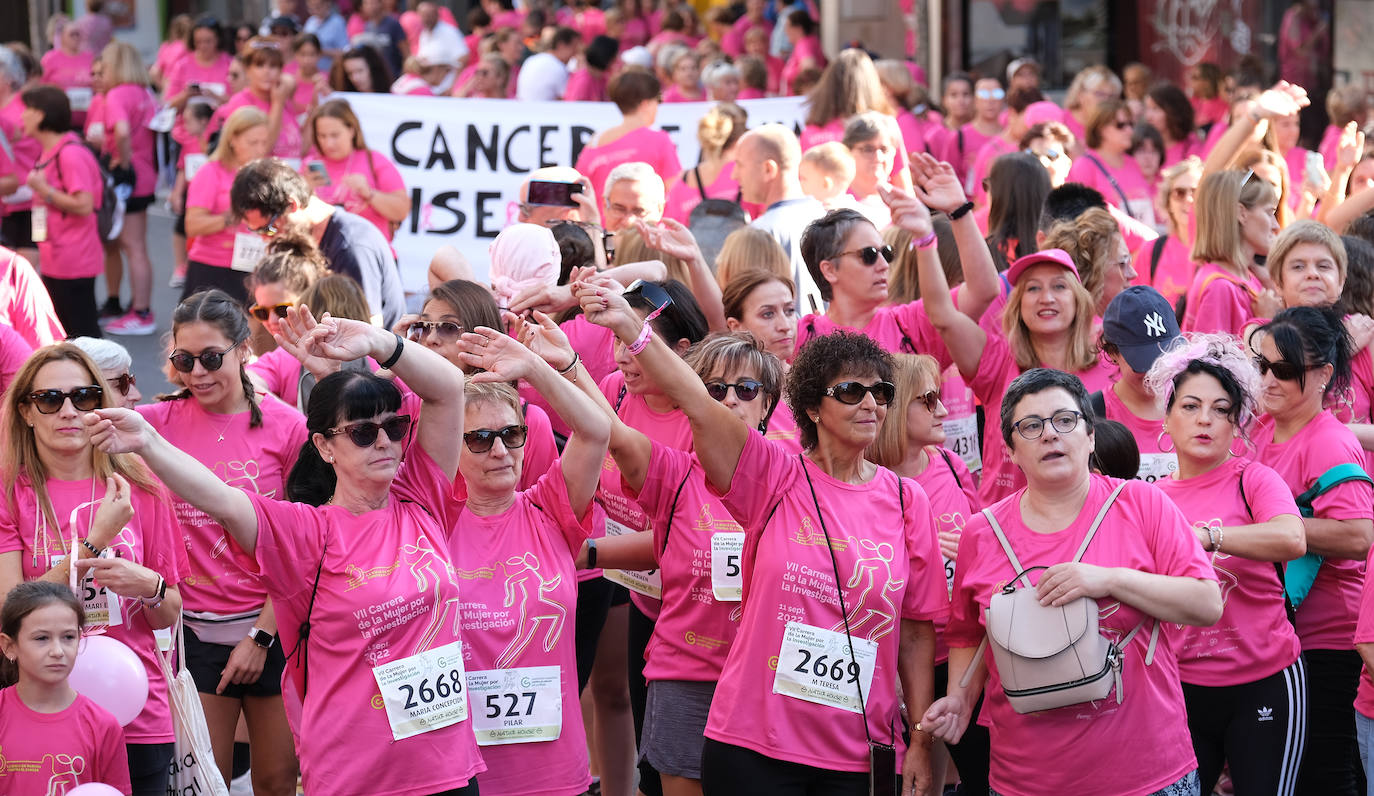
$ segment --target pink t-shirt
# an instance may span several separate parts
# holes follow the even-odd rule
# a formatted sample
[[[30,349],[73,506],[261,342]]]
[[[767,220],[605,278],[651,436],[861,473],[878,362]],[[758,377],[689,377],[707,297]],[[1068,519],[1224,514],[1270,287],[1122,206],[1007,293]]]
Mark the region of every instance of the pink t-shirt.
[[[799,137],[799,142],[803,152],[817,145],[832,142],[843,142],[846,118],[835,118],[822,127],[810,123],[804,127]],[[895,179],[899,173],[908,168],[908,156],[909,146],[902,140],[893,142],[895,148],[893,165],[890,175]]]
[[[1254,560],[1222,552],[1212,561],[1221,586],[1223,617],[1211,628],[1168,625],[1177,654],[1182,682],[1208,686],[1240,685],[1268,677],[1297,661],[1302,647],[1286,613],[1282,587],[1273,562]],[[1284,481],[1268,466],[1233,456],[1220,466],[1199,476],[1182,481],[1174,477],[1160,479],[1157,484],[1195,527],[1232,527],[1267,522],[1281,515],[1298,516],[1298,509]]]
[[[0,761],[0,792],[16,794],[62,794],[77,786],[93,783],[108,785],[121,794],[131,794],[131,788],[124,732],[113,716],[90,699],[79,694],[70,706],[56,713],[40,713],[25,705],[14,686],[0,691],[0,747],[5,752]]]
[[[649,164],[665,183],[680,174],[682,170],[676,148],[666,132],[650,128],[640,128],[624,135],[609,144],[585,147],[577,159],[575,170],[590,179],[595,193],[599,200],[604,201],[605,183],[606,178],[616,165],[629,162],[643,162]]]
[[[703,92],[699,90],[695,95],[689,95],[676,85],[669,85],[663,92],[663,103],[677,103],[705,101],[707,98]]]
[[[1154,193],[1132,156],[1124,154],[1122,167],[1116,168],[1108,165],[1101,155],[1089,149],[1073,163],[1066,181],[1080,183],[1098,190],[1108,203],[1125,211],[1133,218],[1149,225],[1154,223]]]
[[[791,53],[785,62],[780,78],[779,94],[784,95],[792,95],[793,83],[807,65],[806,60],[812,61],[815,68],[823,71],[828,62],[824,54],[818,37],[813,35],[801,39],[794,46]]]
[[[23,131],[22,116],[24,108],[20,91],[15,91],[9,102],[0,109],[0,127],[13,149],[13,162],[16,175],[27,174],[33,167],[36,161],[40,160],[41,144],[37,139],[24,135]],[[26,200],[18,202],[5,201],[0,206],[0,215],[29,210],[32,202]]]
[[[988,140],[978,151],[965,181],[965,192],[977,203],[982,204],[987,202],[987,192],[983,185],[994,160],[1001,155],[1016,152],[1015,146],[1007,141],[1001,135]]]
[[[1361,592],[1357,625],[1354,638],[1354,644],[1363,644],[1374,643],[1374,585],[1367,580]],[[1354,706],[1357,711],[1367,717],[1374,716],[1374,681],[1368,667],[1362,667]],[[1368,559],[1365,567],[1368,569]]]
[[[164,85],[166,75],[188,52],[184,41],[179,38],[162,42],[157,51],[154,62],[154,67],[161,71],[164,77]]]
[[[781,447],[789,453],[801,453],[800,432],[790,408],[784,399],[780,399],[770,418],[764,435],[767,440]]]
[[[471,723],[472,706],[467,720],[395,742],[372,668],[461,640],[460,578],[451,561],[446,532],[457,518],[458,507],[449,494],[450,482],[422,447],[412,443],[392,485],[387,507],[356,516],[341,506],[313,506],[270,499],[248,493],[258,516],[256,562],[273,599],[284,651],[297,649],[298,629],[308,615],[312,626],[308,644],[288,666],[287,675],[304,698],[298,743],[305,788],[313,793],[419,796],[462,787],[485,767],[478,752]],[[401,409],[416,416],[419,403],[411,399]],[[377,750],[385,750],[386,765],[378,765]],[[308,660],[308,682],[301,667]]]
[[[1295,211],[1301,202],[1303,193],[1302,186],[1307,177],[1306,156],[1309,151],[1299,146],[1295,146],[1284,155],[1285,164],[1288,171],[1290,189],[1287,195],[1288,206]]]
[[[584,793],[590,783],[588,752],[578,699],[578,683],[574,629],[576,621],[577,582],[573,559],[590,532],[590,509],[580,521],[570,505],[561,467],[552,467],[530,489],[517,493],[514,505],[499,515],[479,516],[463,508],[449,537],[449,550],[461,581],[464,658],[470,684],[475,672],[505,671],[504,677],[529,676],[526,667],[557,667],[560,684],[555,696],[561,699],[561,729],[556,740],[527,743],[510,741],[481,748],[488,770],[477,778],[483,793],[572,795]],[[485,716],[487,705],[469,692],[474,711]],[[465,484],[460,474],[454,483],[461,502],[465,498]],[[531,780],[531,768],[538,768],[538,777]]]
[[[947,616],[948,604],[930,501],[918,485],[881,467],[867,484],[851,484],[835,479],[799,455],[791,455],[751,431],[743,449],[731,487],[721,501],[745,530],[743,618],[713,699],[705,733],[708,738],[754,750],[773,759],[838,771],[869,771],[869,746],[855,725],[865,720],[857,713],[773,692],[779,656],[796,650],[784,644],[786,626],[794,621],[820,632],[846,633],[833,572],[840,572],[851,635],[877,645],[871,685],[863,690],[869,734],[878,742],[902,745],[893,728],[900,725],[896,690],[901,621],[935,621]],[[808,475],[821,510],[818,518]]]
[[[12,327],[35,349],[65,339],[67,335],[56,315],[51,299],[31,263],[13,251],[0,246],[0,321]]]
[[[571,27],[579,32],[585,42],[591,42],[595,37],[606,34],[606,25],[604,11],[594,6],[589,6],[577,11],[568,7],[560,8],[556,15],[559,25]]]
[[[605,73],[598,74],[593,72],[590,68],[584,67],[572,73],[569,77],[562,100],[570,101],[605,102],[607,98],[606,92],[608,79]],[[669,101],[665,93],[664,102]]]
[[[37,243],[44,275],[50,278],[73,279],[92,277],[104,273],[104,255],[98,229],[98,218],[95,211],[85,215],[66,214],[36,196],[35,201],[43,206],[46,212],[47,239]],[[94,208],[98,209],[101,203],[103,185],[99,165],[94,156],[74,134],[68,133],[50,150],[44,151],[34,168],[41,168],[48,183],[58,190],[68,194],[84,192],[91,196]]]
[[[1203,99],[1196,97],[1190,98],[1195,114],[1195,125],[1201,127],[1225,121],[1229,113],[1229,105],[1225,98],[1219,96],[1209,99]]]
[[[315,193],[322,200],[365,218],[380,230],[389,242],[393,235],[391,223],[377,212],[372,205],[344,184],[342,179],[347,175],[355,174],[363,176],[371,190],[383,193],[389,193],[406,190],[405,182],[392,162],[382,153],[370,150],[354,150],[348,157],[340,160],[327,160],[314,153],[302,164],[301,173],[306,174],[311,163],[323,163],[329,176],[329,184],[315,187]]]
[[[112,157],[118,154],[117,137],[115,133],[116,125],[123,123],[128,126],[135,182],[132,197],[152,197],[157,181],[154,132],[147,127],[157,110],[157,102],[149,90],[143,86],[126,83],[110,88],[105,94],[103,113],[105,124],[104,153]]]
[[[980,722],[991,729],[990,785],[1005,796],[1076,792],[1084,786],[1084,768],[1066,764],[1056,750],[1071,748],[1091,765],[1096,792],[1140,796],[1165,788],[1196,767],[1174,651],[1166,638],[1157,646],[1152,664],[1144,663],[1153,621],[1130,604],[1108,598],[1099,601],[1100,631],[1117,642],[1144,619],[1146,624],[1125,648],[1122,674],[1124,702],[1119,706],[1114,698],[1028,714],[1015,713],[1006,699],[993,655],[985,656],[988,673]],[[1085,563],[1179,577],[1213,580],[1217,578],[1180,511],[1154,487],[1132,482],[1119,494],[1081,560]],[[967,525],[961,539],[947,640],[951,647],[974,648],[984,638],[985,612],[991,597],[1017,574],[982,513]],[[1050,534],[1030,530],[1021,519],[1022,489],[989,508],[1002,527],[1022,567],[1046,566],[1072,560],[1096,513],[1118,481],[1093,474],[1084,509],[1068,528]],[[1044,572],[1039,570],[1028,575],[1034,584]],[[1141,744],[1148,738],[1149,754],[1141,754]]]
[[[138,410],[164,438],[212,470],[224,483],[269,499],[285,499],[285,481],[309,435],[302,414],[271,395],[259,396],[263,425],[250,429],[250,412],[227,416],[208,412],[193,397],[138,406]],[[172,499],[189,560],[189,568],[183,575],[182,597],[185,610],[229,616],[260,611],[268,594],[258,575],[244,569],[244,553],[216,520],[178,496]]]
[[[1251,299],[1262,291],[1263,286],[1251,272],[1243,280],[1214,263],[1199,264],[1187,294],[1187,305],[1181,328],[1185,332],[1223,332],[1239,336],[1248,320],[1253,318]]]
[[[691,427],[687,417],[680,409],[661,414],[650,408],[643,396],[621,391],[624,387],[624,375],[618,370],[605,377],[598,385],[602,393],[624,423],[646,435],[653,441],[674,449],[686,451],[692,448]],[[605,525],[617,524],[630,532],[650,530],[650,517],[627,489],[615,459],[607,452],[603,465],[596,500],[605,512]],[[632,598],[640,609],[651,618],[657,618],[659,607],[658,600],[632,592]],[[594,528],[594,536],[599,538],[607,535],[606,527]]]
[[[281,117],[280,132],[270,153],[275,157],[286,158],[299,158],[301,154],[301,131],[298,115],[301,110],[294,107],[294,101],[290,101],[283,110]],[[210,133],[221,128],[230,115],[240,107],[249,106],[256,107],[270,117],[271,104],[269,100],[260,98],[249,89],[245,88],[230,98],[216,110],[207,129]]]
[[[190,54],[178,61],[167,74],[163,96],[171,97],[179,93],[190,83],[197,83],[228,97],[228,74],[233,58],[226,53],[219,53],[209,66],[203,66],[198,63],[194,54]],[[178,113],[172,132],[173,139],[183,145],[194,137],[185,131],[183,120]]]
[[[11,327],[0,324],[0,393],[7,389],[10,383],[17,374],[34,350],[33,346]]]
[[[214,216],[221,216],[230,211],[230,191],[236,172],[229,171],[220,161],[209,160],[197,172],[188,185],[186,207],[202,208]],[[192,238],[188,250],[188,260],[214,266],[228,268],[232,263],[236,234],[253,234],[241,220],[236,225],[212,234]]]
[[[1306,491],[1312,483],[1333,466],[1349,462],[1365,463],[1365,455],[1351,431],[1327,411],[1322,411],[1290,439],[1282,444],[1273,442],[1274,420],[1268,415],[1260,417],[1250,435],[1255,447],[1254,459],[1274,469],[1288,486],[1294,496]],[[1365,561],[1328,558],[1323,561],[1309,593],[1297,610],[1296,622],[1303,649],[1349,650],[1352,645],[1365,569]],[[1323,519],[1372,519],[1372,492],[1369,484],[1361,480],[1340,484],[1312,502],[1316,516]]]
[[[687,224],[692,211],[702,200],[702,192],[684,178],[678,181],[668,190],[665,204],[664,217]],[[719,172],[713,182],[705,187],[706,198],[738,201],[741,197],[739,184],[733,177],[734,162],[727,162]],[[755,205],[749,205],[744,208],[753,217],[760,215],[762,209]],[[751,213],[750,207],[756,208]]]
[[[104,92],[93,95],[86,117],[86,121],[82,128],[82,133],[89,137],[94,133],[98,131],[102,137],[104,133]]]
[[[716,682],[739,628],[740,602],[716,600],[712,583],[712,539],[717,534],[743,534],[743,529],[706,485],[704,472],[694,454],[654,442],[644,485],[635,497],[649,516],[655,555],[663,581],[662,609],[645,652],[644,679]]]
[[[46,486],[58,527],[50,527],[39,510],[35,493],[23,478],[16,485],[14,495],[0,503],[0,553],[20,551],[23,580],[37,580],[67,554],[74,534],[83,538],[89,531],[105,488],[103,480],[89,479],[70,481],[48,478]],[[146,608],[139,599],[122,598],[95,587],[93,577],[87,576],[83,582],[104,611],[112,600],[117,602],[122,622],[107,626],[107,635],[128,645],[143,663],[149,679],[149,694],[143,711],[124,729],[128,743],[171,743],[174,739],[166,682],[156,657],[159,653]],[[153,495],[134,485],[132,489],[133,517],[109,545],[122,557],[158,572],[170,587],[177,585],[189,567],[169,494]]]
[[[936,523],[936,531],[961,534],[967,523],[981,507],[973,476],[958,456],[930,445],[926,450],[929,457],[928,467],[914,478],[929,498]],[[946,663],[948,657],[948,648],[944,641],[944,631],[948,620],[936,620],[936,664]],[[947,589],[952,589],[954,573],[957,562],[941,556]]]
[[[1346,423],[1370,423],[1374,398],[1374,360],[1369,347],[1365,347],[1354,354],[1351,361],[1352,378],[1349,388],[1339,396],[1328,393],[1325,403],[1325,408],[1330,409],[1339,422]],[[1366,465],[1366,471],[1371,470],[1370,464],[1374,464],[1374,457]]]
[[[1146,242],[1135,251],[1133,266],[1138,275],[1133,284],[1151,286],[1161,293],[1171,305],[1177,306],[1179,299],[1187,292],[1197,268],[1191,259],[1191,250],[1175,235],[1170,234],[1166,238],[1153,279],[1151,279],[1151,262],[1155,241]]]
[[[59,49],[52,49],[42,55],[42,81],[65,89],[90,86],[92,81],[91,68],[94,54],[83,51],[75,55],[69,55]]]
[[[1106,418],[1124,424],[1135,440],[1140,456],[1140,464],[1136,477],[1147,482],[1159,482],[1177,471],[1177,455],[1171,440],[1168,453],[1160,447],[1162,420],[1149,420],[1138,417],[1124,403],[1113,388],[1103,389]]]
[[[283,348],[278,347],[260,356],[253,362],[247,365],[248,370],[261,377],[268,391],[284,402],[292,406],[297,406],[299,394],[299,380],[302,369],[300,362]]]
[[[761,30],[771,35],[774,27],[766,21],[761,19],[756,21],[745,15],[736,20],[731,27],[721,38],[721,47],[726,54],[736,58],[745,54],[745,41],[749,31],[756,28]]]
[[[980,474],[983,468],[981,448],[977,425],[977,403],[974,395],[955,365],[951,362],[941,373],[941,400],[948,413],[943,422],[946,438],[943,447],[959,456],[967,469]],[[974,480],[975,493],[978,481]]]
[[[1185,139],[1167,147],[1161,165],[1161,169],[1177,163],[1193,155],[1204,158],[1206,154],[1205,143],[1197,138],[1196,134],[1191,134]]]
[[[883,305],[877,309],[867,325],[859,331],[869,337],[885,350],[892,353],[928,354],[936,358],[942,369],[952,363],[943,340],[925,312],[921,300],[899,305]],[[824,315],[808,314],[798,323],[796,351],[800,352],[801,348],[814,337],[827,335],[843,328]]]
[[[1323,158],[1324,166],[1328,172],[1334,170],[1341,135],[1343,131],[1341,127],[1333,124],[1328,126],[1325,130],[1318,149]]]

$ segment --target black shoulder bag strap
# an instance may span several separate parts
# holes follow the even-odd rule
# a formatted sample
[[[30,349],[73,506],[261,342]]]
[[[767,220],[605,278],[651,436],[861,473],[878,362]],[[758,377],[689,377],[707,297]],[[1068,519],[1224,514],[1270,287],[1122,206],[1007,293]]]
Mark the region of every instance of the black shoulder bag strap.
[[[953,466],[951,457],[946,449],[942,447],[938,449],[947,466],[961,491],[964,487],[957,471]],[[904,505],[903,507],[903,515],[904,513]]]
[[[895,744],[879,744],[873,740],[869,731],[865,697],[862,681],[856,683],[859,694],[865,733],[870,749],[870,794],[894,794],[896,789],[895,782]],[[856,661],[845,598],[837,560],[825,520],[803,454],[798,454],[800,464],[807,481],[816,511],[816,518],[822,529],[833,570],[846,637],[852,661]],[[904,497],[899,476],[898,481],[899,502],[904,516]]]
[[[297,640],[290,654],[286,655],[287,660],[299,655],[299,664],[303,672],[301,698],[303,702],[308,690],[308,642],[311,631],[311,619],[318,590],[318,586],[327,549],[327,542],[322,550],[312,588],[306,616],[299,626]]]
[[[1121,210],[1129,215],[1133,218],[1136,218],[1129,208],[1129,201],[1124,191],[1115,178],[1106,167],[1104,163],[1091,153],[1085,152],[1084,156],[1090,160],[1108,180],[1122,201]]]
[[[1280,592],[1283,597],[1286,614],[1290,623],[1296,626],[1296,611],[1286,591],[1286,577],[1283,563],[1276,561],[1273,562],[1280,585]],[[1249,468],[1242,468],[1239,473],[1238,482],[1239,493],[1248,515],[1253,524],[1256,520],[1244,488],[1244,472]]]
[[[695,177],[697,184],[699,195],[702,201],[704,201],[708,198],[705,192],[703,182],[699,170],[699,164],[693,167],[692,172]]]
[[[1155,278],[1160,261],[1167,242],[1168,237],[1167,233],[1157,237],[1152,247],[1150,259],[1150,276],[1152,284]]]
[[[668,539],[676,512],[676,508],[678,501],[687,481],[691,476],[691,469],[689,465],[688,470],[677,489],[670,505],[670,510],[667,516],[667,523],[665,530],[663,544],[663,553],[667,550]]]
[[[618,413],[627,394],[627,388],[623,383],[619,389],[617,397],[614,406],[615,413]]]
[[[1089,395],[1089,399],[1090,405],[1097,419],[1107,419],[1105,399],[1105,391],[1100,390],[1094,392]]]

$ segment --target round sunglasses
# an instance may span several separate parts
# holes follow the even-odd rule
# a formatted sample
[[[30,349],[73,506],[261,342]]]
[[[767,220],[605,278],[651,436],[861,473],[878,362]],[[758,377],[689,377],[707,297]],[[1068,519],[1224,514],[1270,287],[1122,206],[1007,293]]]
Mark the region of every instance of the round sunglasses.
[[[377,440],[380,432],[384,432],[390,441],[397,442],[405,437],[411,426],[411,417],[407,415],[399,415],[379,423],[371,421],[358,422],[325,431],[325,436],[330,437],[346,434],[357,447],[364,448],[372,446]]]
[[[754,400],[759,396],[762,386],[759,381],[751,379],[744,379],[738,383],[710,382],[705,385],[707,391],[711,398],[718,402],[723,402],[726,398],[730,389],[734,389],[737,398],[743,402],[749,402]]]
[[[127,396],[131,388],[136,385],[136,378],[132,373],[126,372],[114,378],[107,381],[121,394]]]
[[[474,454],[481,454],[489,452],[493,446],[496,439],[499,437],[506,449],[512,449],[524,447],[527,437],[527,425],[510,425],[498,430],[481,429],[468,431],[463,434],[464,443],[470,452]]]
[[[236,342],[223,352],[208,350],[196,355],[183,351],[177,351],[171,354],[168,358],[174,369],[182,373],[190,373],[194,368],[196,362],[198,359],[206,371],[213,372],[218,370],[222,367],[224,357],[240,344]]]
[[[249,313],[258,320],[264,322],[268,320],[270,316],[274,315],[280,319],[286,319],[290,307],[295,306],[293,302],[282,302],[277,304],[267,305],[263,305],[255,304],[249,308]]]
[[[69,392],[55,389],[40,390],[29,393],[26,398],[42,414],[53,414],[61,410],[66,401],[70,399],[75,409],[82,412],[91,411],[101,406],[103,397],[103,389],[98,386],[77,387]]]
[[[892,400],[895,394],[895,385],[886,381],[879,381],[869,386],[857,381],[846,381],[833,385],[825,390],[824,395],[847,405],[858,405],[867,393],[872,395],[877,406],[887,406]]]
[[[414,342],[422,342],[428,335],[435,335],[441,343],[447,343],[455,341],[464,332],[464,327],[454,322],[444,321],[431,322],[427,321],[414,321],[406,331],[407,338]]]

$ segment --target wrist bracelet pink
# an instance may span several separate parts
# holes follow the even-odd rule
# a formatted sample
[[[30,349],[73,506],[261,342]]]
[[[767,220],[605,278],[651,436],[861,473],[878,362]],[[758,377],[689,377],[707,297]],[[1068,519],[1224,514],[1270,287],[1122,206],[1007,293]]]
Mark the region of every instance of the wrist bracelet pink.
[[[627,346],[627,350],[632,356],[636,356],[641,353],[647,346],[652,335],[652,327],[650,322],[646,320],[639,334],[635,340]]]
[[[925,249],[934,246],[937,242],[937,234],[933,231],[924,237],[918,240],[913,240],[910,246],[910,250]]]

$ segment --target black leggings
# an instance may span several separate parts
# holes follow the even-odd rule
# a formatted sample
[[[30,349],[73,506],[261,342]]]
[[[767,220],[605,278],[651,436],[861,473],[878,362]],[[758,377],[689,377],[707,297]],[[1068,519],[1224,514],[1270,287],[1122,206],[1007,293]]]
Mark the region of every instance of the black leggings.
[[[579,694],[586,689],[594,664],[600,636],[615,595],[616,584],[601,577],[578,582],[578,595],[576,608],[575,639]]]
[[[968,727],[957,744],[945,744],[951,759],[959,774],[961,794],[985,794],[989,791],[990,737],[988,729],[977,722],[984,698],[981,693],[973,709]],[[934,693],[937,698],[946,693],[949,674],[948,662],[934,666]]]
[[[631,601],[629,612],[628,655],[629,690],[637,744],[642,737],[646,711],[648,686],[643,674],[645,665],[645,652],[654,629],[655,621],[646,615]],[[662,796],[662,787],[658,771],[644,758],[638,762],[639,778],[639,790],[646,796]]]
[[[1365,777],[1359,755],[1353,703],[1357,690],[1362,664],[1359,654],[1353,650],[1308,650],[1303,653],[1306,659],[1308,688],[1309,728],[1307,743],[1296,792],[1300,796],[1362,796],[1366,793]]]
[[[167,796],[170,771],[170,766],[174,753],[174,743],[142,744],[129,743],[126,747],[130,778],[133,796]]]
[[[746,748],[720,742],[707,738],[704,745],[701,785],[704,796],[756,796],[763,793],[772,796],[866,796],[869,792],[869,776],[867,772],[839,772],[773,759]]]
[[[1228,763],[1236,796],[1293,796],[1307,733],[1307,675],[1304,660],[1300,657],[1294,664],[1268,677],[1249,683],[1230,686],[1205,686],[1182,683],[1190,733],[1197,760],[1202,792],[1210,794],[1218,781],[1223,765]]]
[[[447,790],[439,793],[433,794],[433,796],[479,796],[479,788],[477,779],[474,776],[465,787]]]

